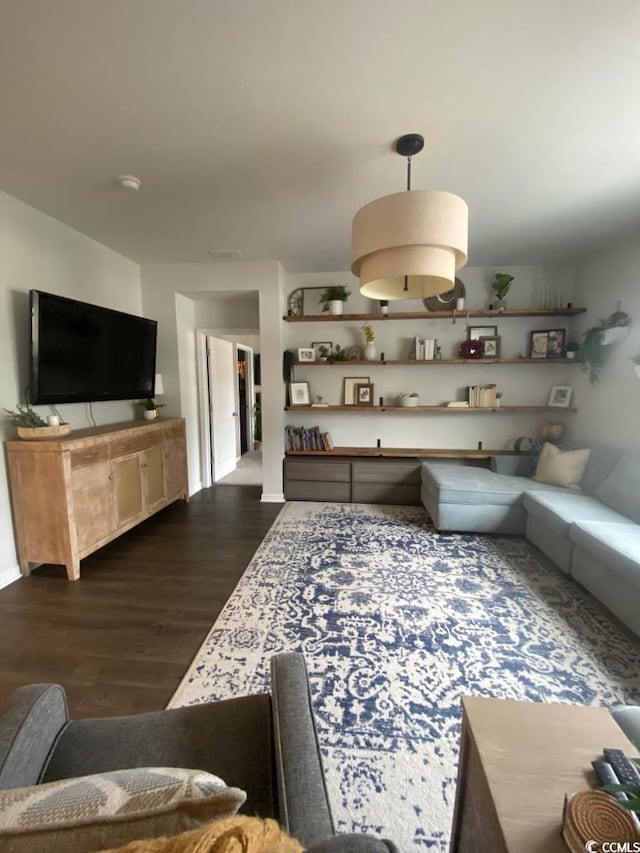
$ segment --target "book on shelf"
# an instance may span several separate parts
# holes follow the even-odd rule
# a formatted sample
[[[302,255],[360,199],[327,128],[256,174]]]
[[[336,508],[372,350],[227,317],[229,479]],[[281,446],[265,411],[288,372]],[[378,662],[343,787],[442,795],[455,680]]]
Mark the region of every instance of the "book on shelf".
[[[467,408],[471,405],[468,400],[466,401],[449,401],[446,403],[447,407],[458,408]]]
[[[430,360],[434,360],[437,346],[437,339],[433,339],[429,338],[421,339],[416,335],[413,339],[412,351],[415,360],[419,361]]]
[[[318,426],[308,428],[292,426],[285,426],[285,451],[326,451],[334,449],[334,445],[329,432],[321,432]]]
[[[492,408],[497,406],[497,385],[494,383],[481,386],[467,386],[467,401],[470,407],[479,408]]]

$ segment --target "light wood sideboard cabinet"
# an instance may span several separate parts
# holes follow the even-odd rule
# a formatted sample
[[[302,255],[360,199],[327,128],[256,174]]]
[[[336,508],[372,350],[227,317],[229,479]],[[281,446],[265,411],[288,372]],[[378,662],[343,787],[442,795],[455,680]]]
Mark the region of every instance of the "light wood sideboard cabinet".
[[[184,420],[176,418],[143,423],[129,422],[75,431],[61,439],[15,440],[6,443],[14,521],[20,569],[23,575],[29,576],[33,564],[50,563],[65,565],[69,581],[80,578],[80,560],[178,498],[188,500],[187,462]]]

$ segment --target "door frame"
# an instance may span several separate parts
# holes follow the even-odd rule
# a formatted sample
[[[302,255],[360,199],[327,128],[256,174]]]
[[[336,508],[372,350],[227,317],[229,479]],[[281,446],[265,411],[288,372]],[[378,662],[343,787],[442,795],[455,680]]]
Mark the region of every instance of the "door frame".
[[[254,418],[255,392],[253,374],[253,363],[254,351],[252,347],[244,344],[235,344],[235,356],[236,366],[238,363],[238,352],[241,351],[245,353],[245,396],[250,402],[247,408],[246,416],[247,442],[247,452],[251,452],[255,449],[254,444]],[[236,406],[238,413],[238,422],[236,426],[236,441],[237,457],[238,459],[242,456],[240,436],[240,419],[243,415],[240,411],[240,403],[238,389],[238,384],[236,381]]]

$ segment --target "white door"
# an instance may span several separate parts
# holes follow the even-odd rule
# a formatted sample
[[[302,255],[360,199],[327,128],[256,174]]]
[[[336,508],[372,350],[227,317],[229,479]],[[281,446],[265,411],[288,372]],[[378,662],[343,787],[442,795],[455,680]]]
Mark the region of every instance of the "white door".
[[[212,452],[212,475],[214,483],[236,469],[236,426],[237,414],[236,409],[234,345],[230,342],[213,336],[207,336],[208,377]]]

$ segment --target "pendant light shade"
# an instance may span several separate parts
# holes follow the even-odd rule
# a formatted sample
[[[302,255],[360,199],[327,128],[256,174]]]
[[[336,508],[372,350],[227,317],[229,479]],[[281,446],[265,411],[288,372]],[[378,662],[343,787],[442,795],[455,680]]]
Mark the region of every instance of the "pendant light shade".
[[[379,300],[420,299],[449,291],[454,287],[455,273],[467,262],[468,226],[468,206],[460,197],[444,191],[410,190],[411,153],[416,153],[416,139],[422,141],[417,151],[421,149],[423,141],[416,133],[399,139],[395,149],[408,158],[407,191],[384,196],[364,206],[353,219],[352,232],[352,272],[360,278],[360,292],[366,297]],[[404,140],[411,140],[414,147],[407,155]]]

